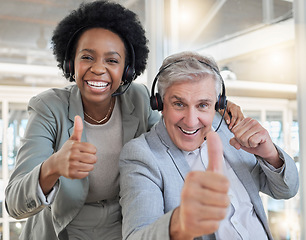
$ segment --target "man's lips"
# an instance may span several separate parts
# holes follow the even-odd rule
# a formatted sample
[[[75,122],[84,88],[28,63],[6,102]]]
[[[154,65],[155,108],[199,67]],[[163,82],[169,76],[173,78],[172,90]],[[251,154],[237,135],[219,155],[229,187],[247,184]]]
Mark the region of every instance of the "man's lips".
[[[109,83],[100,81],[85,81],[89,87],[96,89],[103,89],[107,87],[108,85],[109,87]]]
[[[189,131],[184,129],[180,127],[179,127],[181,131],[185,134],[190,135],[192,135],[196,133],[201,129],[199,128],[195,130]]]

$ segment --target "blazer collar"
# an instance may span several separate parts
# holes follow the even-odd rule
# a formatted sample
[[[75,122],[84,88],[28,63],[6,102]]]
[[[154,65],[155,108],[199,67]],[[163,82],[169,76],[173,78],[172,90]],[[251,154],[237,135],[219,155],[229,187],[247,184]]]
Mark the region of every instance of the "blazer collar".
[[[228,129],[228,127],[223,120],[222,123],[217,133],[218,133],[221,139],[223,146],[223,153],[228,162],[239,179],[244,186],[249,195],[255,209],[255,210],[267,231],[270,237],[269,229],[266,228],[267,222],[264,210],[262,206],[261,201],[258,195],[258,190],[255,184],[251,174],[249,170],[244,161],[247,161],[247,157],[255,157],[250,154],[246,153],[242,150],[237,150],[229,144],[229,140],[233,137],[233,133]],[[176,147],[173,143],[167,131],[163,122],[163,116],[155,127],[156,133],[160,139],[163,145],[167,148],[167,152],[171,158],[175,165],[182,178],[185,179],[186,174],[191,170],[181,150]],[[221,120],[220,114],[216,113],[212,126],[216,129]],[[209,235],[213,238],[208,239],[214,239],[214,235]]]
[[[140,123],[140,122],[139,118],[135,115],[135,106],[130,96],[129,91],[128,91],[120,96],[116,99],[120,101],[121,105],[122,122],[123,128],[123,144],[127,143],[129,140],[134,138]]]
[[[229,129],[224,120],[223,120],[222,123],[217,133],[218,133],[221,139],[223,146],[223,152],[224,156],[236,174],[239,179],[245,187],[249,194],[251,198],[258,194],[258,190],[249,171],[248,167],[245,163],[247,157],[254,157],[253,155],[249,154],[242,150],[237,150],[229,144],[230,139],[235,136],[233,134]],[[221,120],[221,116],[217,113],[214,118],[213,127],[216,128]]]
[[[224,156],[227,160],[234,171],[250,195],[251,199],[257,199],[258,190],[248,169],[244,162],[246,157],[242,151],[244,150],[237,150],[228,143],[230,139],[233,135],[228,128],[225,122],[223,121],[217,133],[218,133],[221,139],[223,146],[223,152]],[[162,117],[156,126],[156,132],[160,139],[163,145],[166,146],[168,154],[169,154],[183,178],[185,177],[190,170],[190,168],[181,150],[177,148],[171,139],[164,124]],[[221,116],[217,113],[213,122],[213,127],[216,128],[221,120]]]
[[[170,157],[175,165],[182,178],[185,179],[185,177],[190,170],[190,168],[182,152],[172,141],[168,133],[164,123],[163,121],[163,117],[161,117],[155,128],[157,136],[158,136],[161,142],[167,149],[167,153]]]
[[[121,104],[122,122],[123,128],[123,144],[124,144],[134,137],[139,125],[139,118],[135,116],[134,112],[135,107],[132,101],[128,92],[117,97]],[[73,132],[74,118],[77,115],[81,116],[84,123],[84,117],[82,99],[79,89],[76,84],[68,87],[67,86],[67,90],[69,88],[70,93],[69,98],[69,102],[68,117],[72,123],[71,127],[69,131],[70,136]],[[82,134],[82,141],[87,142],[86,134]]]
[[[79,115],[82,119],[84,125],[84,117],[82,99],[81,94],[76,84],[68,87],[66,88],[70,88],[69,102],[68,117],[70,119],[71,123],[71,127],[68,129],[70,137],[72,135],[74,127],[74,119],[76,115]],[[81,140],[83,142],[87,142],[86,135],[83,130],[83,132]]]
[[[224,156],[239,179],[245,188],[249,195],[252,203],[257,214],[259,218],[262,222],[270,238],[270,232],[267,227],[268,225],[266,216],[258,193],[258,189],[255,183],[251,174],[251,169],[247,166],[246,161],[250,160],[250,158],[255,158],[255,156],[246,152],[243,150],[237,150],[229,144],[229,141],[234,135],[228,128],[225,122],[223,121],[220,128],[219,127],[218,133],[222,141],[223,145],[223,151]],[[216,114],[214,121],[214,128],[220,122],[221,118],[220,114]]]

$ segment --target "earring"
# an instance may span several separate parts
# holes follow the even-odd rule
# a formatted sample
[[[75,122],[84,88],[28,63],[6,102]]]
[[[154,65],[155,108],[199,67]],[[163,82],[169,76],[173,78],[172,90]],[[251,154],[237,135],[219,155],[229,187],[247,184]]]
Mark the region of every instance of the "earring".
[[[75,73],[72,77],[75,81]]]
[[[123,86],[124,85],[124,81],[121,81],[120,86]]]

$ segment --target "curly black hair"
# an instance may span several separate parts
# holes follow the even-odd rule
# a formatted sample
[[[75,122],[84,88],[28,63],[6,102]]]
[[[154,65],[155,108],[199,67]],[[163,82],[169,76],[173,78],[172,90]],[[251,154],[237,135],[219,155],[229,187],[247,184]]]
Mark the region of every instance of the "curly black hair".
[[[141,74],[145,69],[146,67],[149,50],[147,45],[148,41],[145,35],[145,31],[142,26],[136,14],[119,4],[110,2],[106,0],[100,0],[88,3],[82,3],[79,8],[73,11],[61,21],[59,23],[55,29],[51,40],[52,48],[58,64],[57,66],[65,72],[63,67],[66,56],[69,60],[74,58],[76,46],[76,43],[82,32],[90,28],[99,27],[109,30],[119,35],[125,44],[126,49],[131,49],[130,44],[133,48],[135,53],[135,61],[134,65],[135,69],[135,78]],[[128,56],[126,60],[127,65],[131,58],[129,55],[131,51],[127,50]],[[71,81],[75,81],[72,77],[73,73],[69,76],[64,76]]]

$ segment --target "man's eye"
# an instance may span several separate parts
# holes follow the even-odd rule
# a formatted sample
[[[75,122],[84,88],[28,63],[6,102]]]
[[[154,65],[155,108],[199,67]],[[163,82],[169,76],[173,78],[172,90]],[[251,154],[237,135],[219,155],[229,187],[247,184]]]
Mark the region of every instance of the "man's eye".
[[[182,108],[184,105],[180,102],[174,102],[173,105],[178,108]]]
[[[204,109],[208,107],[208,104],[204,103],[203,104],[199,104],[199,108],[202,109]]]

